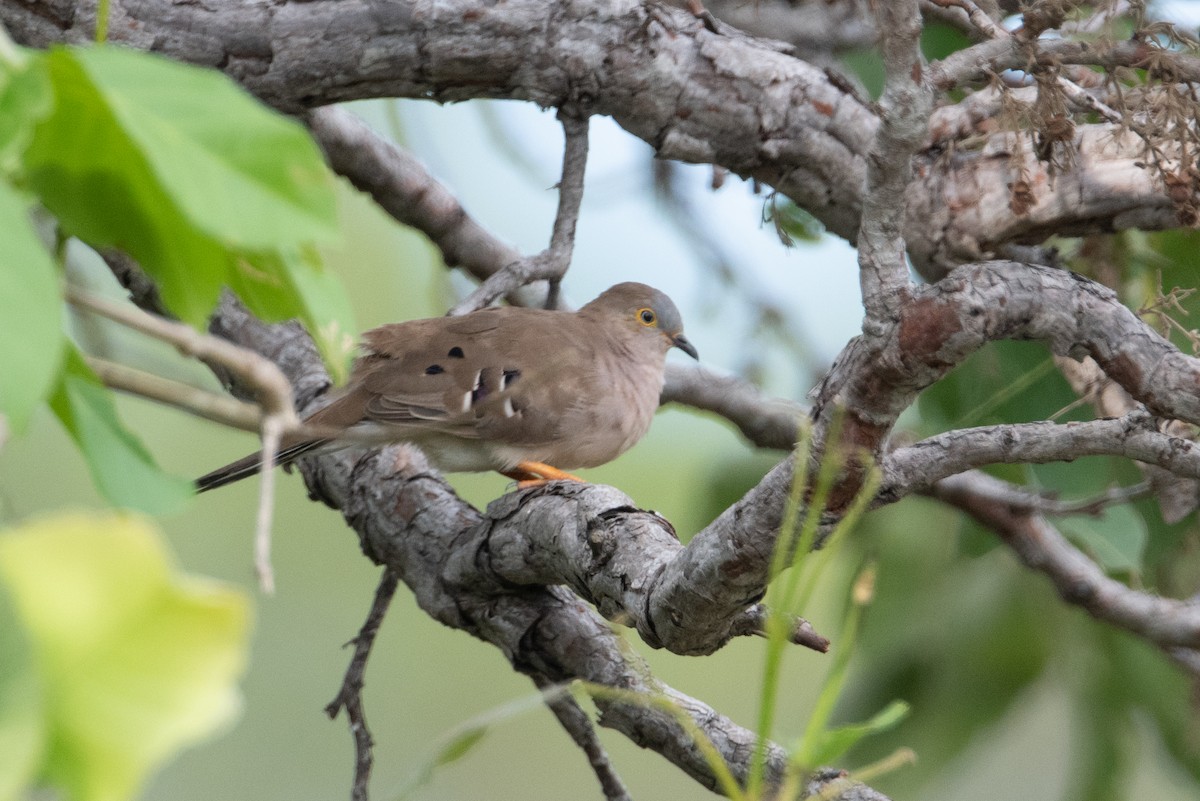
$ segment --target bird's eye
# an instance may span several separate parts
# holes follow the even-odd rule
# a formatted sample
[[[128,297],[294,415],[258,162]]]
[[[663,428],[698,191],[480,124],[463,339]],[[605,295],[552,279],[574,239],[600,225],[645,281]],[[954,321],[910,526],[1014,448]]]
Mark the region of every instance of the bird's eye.
[[[648,308],[643,308],[638,311],[638,318],[641,323],[646,326],[652,326],[656,324],[657,318],[653,310]]]

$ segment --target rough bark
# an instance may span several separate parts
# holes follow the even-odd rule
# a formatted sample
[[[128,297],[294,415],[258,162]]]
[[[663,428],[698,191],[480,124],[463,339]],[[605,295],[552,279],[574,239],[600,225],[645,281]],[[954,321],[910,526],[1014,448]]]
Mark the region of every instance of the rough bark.
[[[469,0],[396,3],[373,0],[261,3],[243,0],[211,5],[150,0],[115,0],[111,6],[110,39],[224,71],[272,106],[292,113],[341,101],[373,97],[413,97],[445,102],[474,98],[516,98],[556,107],[571,105],[612,119],[654,147],[660,158],[718,165],[774,188],[814,214],[832,232],[855,241],[862,211],[868,152],[880,120],[876,113],[844,80],[735,29],[717,33],[686,11],[628,0],[578,0],[550,5],[530,0],[483,6]],[[1080,126],[1076,148],[1081,155],[1073,171],[1049,181],[1042,164],[1011,164],[1012,135],[981,129],[970,133],[984,145],[921,153],[909,192],[905,233],[912,258],[932,279],[959,263],[992,257],[1008,244],[1040,242],[1052,232],[1081,233],[1176,226],[1179,218],[1166,191],[1112,122]],[[2,0],[0,20],[20,43],[36,46],[90,40],[94,30],[95,4],[60,1],[33,4]],[[959,55],[952,74],[965,76],[996,59],[1013,58],[1000,44],[985,42]],[[1037,200],[1030,213],[1010,207],[1005,191],[1028,170]]]

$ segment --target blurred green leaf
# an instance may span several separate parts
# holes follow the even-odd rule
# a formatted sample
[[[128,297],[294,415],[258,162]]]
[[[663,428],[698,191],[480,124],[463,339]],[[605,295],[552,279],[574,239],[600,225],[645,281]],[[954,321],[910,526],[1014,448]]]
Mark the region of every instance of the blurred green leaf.
[[[146,449],[120,422],[110,393],[91,372],[78,354],[72,349],[67,352],[64,374],[50,401],[51,407],[84,456],[96,486],[110,503],[154,514],[163,514],[177,509],[195,493],[192,481],[162,472]]]
[[[17,159],[32,137],[35,125],[48,114],[52,106],[52,95],[41,56],[22,58],[23,64],[5,69],[0,66],[0,171],[9,172],[15,168]]]
[[[1107,508],[1101,517],[1077,516],[1061,519],[1058,524],[1061,531],[1072,539],[1094,558],[1106,571],[1140,573],[1142,569],[1142,559],[1147,540],[1147,526],[1141,515],[1130,505],[1120,505]]]
[[[854,541],[880,561],[876,597],[859,643],[855,675],[839,705],[838,718],[844,722],[866,718],[899,697],[911,704],[911,715],[894,728],[858,742],[851,757],[854,762],[871,763],[907,745],[922,756],[916,766],[891,779],[893,797],[918,796],[917,788],[934,776],[1007,713],[1030,686],[1043,675],[1051,650],[1060,644],[1061,604],[1047,581],[1024,570],[1004,548],[974,559],[963,559],[954,537],[937,535],[952,532],[958,516],[935,506],[884,509],[868,517]],[[930,532],[930,537],[912,537],[914,530]]]
[[[882,60],[876,48],[864,48],[846,52],[842,57],[843,66],[861,82],[872,99],[878,99],[882,92],[885,78],[885,72]]]
[[[112,136],[124,137],[145,158],[149,170],[191,224],[226,245],[253,250],[336,238],[337,231],[332,180],[316,146],[300,124],[264,107],[223,74],[118,47],[90,47],[52,53],[55,62],[72,61],[74,79],[84,81],[111,116]],[[86,123],[80,110],[58,107],[56,124],[70,126]],[[95,152],[92,159],[103,160],[105,153]]]
[[[242,592],[176,572],[157,532],[146,520],[123,514],[89,515],[76,514],[47,517],[0,534],[0,580],[7,586],[21,623],[30,636],[45,692],[49,749],[39,778],[75,801],[128,801],[152,771],[182,748],[209,735],[232,720],[240,708],[234,681],[244,668],[248,621],[247,600]]]
[[[338,355],[347,321],[346,304],[334,278],[320,269],[315,260],[313,243],[333,239],[337,230],[334,183],[314,144],[300,125],[258,104],[224,75],[117,47],[55,49],[46,57],[55,95],[54,112],[39,126],[24,159],[31,184],[68,232],[96,247],[116,246],[132,254],[156,281],[169,308],[187,322],[201,328],[226,284],[246,290],[246,264],[272,262],[254,291],[254,310],[274,320],[299,315],[318,338],[334,372],[345,371]]]
[[[434,757],[434,764],[439,767],[450,764],[466,756],[475,746],[479,744],[487,733],[487,727],[483,726],[469,728],[448,742]]]
[[[1156,725],[1157,732],[1169,756],[1177,766],[1195,781],[1200,789],[1200,719],[1197,715],[1194,681],[1154,647],[1127,634],[1097,624],[1092,627],[1096,635],[1093,651],[1104,655],[1103,666],[1111,675],[1105,686],[1110,705],[1119,700],[1126,708],[1150,715]]]
[[[1131,303],[1145,306],[1154,302],[1161,276],[1161,290],[1167,294],[1177,287],[1193,290],[1200,286],[1200,231],[1182,229],[1151,234],[1141,234],[1135,239],[1132,233],[1125,238],[1133,240],[1130,246],[1130,262],[1135,270],[1137,297],[1131,299]],[[1200,328],[1200,292],[1194,292],[1179,299],[1180,310],[1167,306],[1161,310],[1185,329]],[[1171,328],[1167,336],[1186,353],[1192,353],[1192,343],[1178,330]],[[1163,330],[1162,319],[1153,313],[1143,318],[1157,329]]]
[[[61,365],[64,339],[61,327],[62,305],[57,268],[30,223],[28,205],[7,183],[0,179],[0,242],[4,243],[0,253],[0,357],[0,410],[9,420],[14,430],[23,432],[33,411],[51,390]]]
[[[802,764],[813,766],[826,766],[837,760],[861,740],[867,736],[885,731],[896,726],[908,715],[910,708],[904,701],[895,700],[866,722],[831,728],[817,736]]]
[[[224,247],[189,223],[132,137],[122,127],[108,101],[70,50],[52,50],[46,58],[55,92],[55,111],[39,126],[24,158],[31,186],[68,232],[95,246],[116,246],[130,253],[157,280],[165,302],[174,313],[195,326],[202,326],[217,300],[231,257]]]
[[[46,711],[41,681],[36,671],[33,654],[22,623],[17,617],[3,582],[0,582],[0,801],[12,801],[23,796],[23,792],[36,778],[48,746],[45,722]]]
[[[921,46],[924,56],[929,60],[940,60],[957,51],[964,49],[972,44],[971,40],[958,28],[939,22],[927,22],[922,29],[921,38]]]
[[[778,195],[772,194],[770,198],[763,203],[763,220],[772,224],[781,243],[788,248],[794,246],[797,240],[810,243],[820,241],[825,231],[824,225],[811,214],[786,198],[781,200]]]
[[[1054,366],[1044,345],[1029,342],[1001,341],[992,343],[977,352],[920,396],[918,406],[923,423],[923,432],[931,434],[955,428],[986,425],[998,423],[1044,420],[1061,412],[1076,401],[1076,396]],[[1056,418],[1060,421],[1080,419],[1084,416],[1079,409]]]

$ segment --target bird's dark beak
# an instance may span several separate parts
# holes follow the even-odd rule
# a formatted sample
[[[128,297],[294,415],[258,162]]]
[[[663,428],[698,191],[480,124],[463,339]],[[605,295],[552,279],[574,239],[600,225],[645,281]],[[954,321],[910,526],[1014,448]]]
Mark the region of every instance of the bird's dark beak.
[[[694,345],[681,333],[670,337],[673,347],[678,348],[690,356],[694,359],[699,360],[698,352]]]

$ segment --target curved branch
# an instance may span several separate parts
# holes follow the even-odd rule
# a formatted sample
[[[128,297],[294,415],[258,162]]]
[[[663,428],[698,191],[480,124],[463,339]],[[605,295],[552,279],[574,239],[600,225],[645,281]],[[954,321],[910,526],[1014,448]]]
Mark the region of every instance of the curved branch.
[[[880,491],[880,499],[889,504],[909,494],[928,492],[938,482],[956,474],[994,464],[1043,463],[1100,455],[1121,456],[1165,468],[1175,475],[1200,479],[1200,444],[1157,431],[1158,420],[1142,409],[1120,418],[1058,424],[1047,422],[989,426],[951,431],[892,451],[883,460],[884,479]]]
[[[1200,603],[1167,599],[1140,592],[1106,576],[1094,562],[1073,546],[1041,516],[1014,510],[1003,498],[1007,483],[981,473],[967,473],[942,480],[934,489],[935,496],[963,510],[998,533],[1026,565],[1046,575],[1067,602],[1080,606],[1097,618],[1133,632],[1161,646],[1191,648],[1200,647]]]
[[[716,34],[687,12],[632,0],[596,0],[549,6],[536,0],[518,0],[481,7],[469,0],[396,4],[381,0],[287,0],[279,3],[233,0],[215,6],[159,0],[112,0],[110,38],[130,46],[162,52],[181,60],[221,68],[272,106],[291,112],[346,100],[373,97],[414,97],[448,101],[472,98],[516,98],[559,107],[582,101],[651,145],[661,158],[720,165],[739,175],[772,186],[815,215],[832,232],[853,241],[857,236],[869,150],[880,119],[843,81],[752,37]],[[1015,214],[1001,195],[1010,181],[1008,134],[985,134],[985,148],[922,157],[910,194],[905,234],[915,263],[937,265],[932,277],[956,263],[990,257],[1004,244],[1044,239],[1053,224],[1069,234],[1179,225],[1170,197],[1139,164],[1139,153],[1104,146],[1120,137],[1117,125],[1099,125],[1079,140],[1080,163],[1053,183],[1040,184],[1033,215]],[[17,0],[0,0],[0,20],[22,44],[36,46],[91,39],[95,6],[63,2],[29,5]]]

